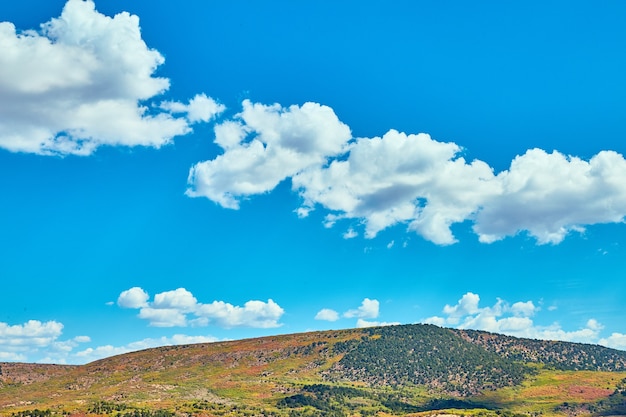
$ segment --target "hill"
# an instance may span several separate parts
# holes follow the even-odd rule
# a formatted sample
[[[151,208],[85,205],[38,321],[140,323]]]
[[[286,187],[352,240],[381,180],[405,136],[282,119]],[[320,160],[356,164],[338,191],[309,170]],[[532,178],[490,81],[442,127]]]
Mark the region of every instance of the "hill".
[[[108,358],[80,366],[43,365],[0,363],[0,415],[19,417],[43,417],[73,414],[110,415],[114,417],[148,417],[229,415],[236,416],[271,415],[288,417],[431,413],[435,410],[452,409],[484,416],[512,413],[531,415],[611,415],[626,409],[626,353],[594,345],[522,339],[479,331],[455,330],[428,325],[405,325],[362,329],[304,333],[227,342],[155,348]]]

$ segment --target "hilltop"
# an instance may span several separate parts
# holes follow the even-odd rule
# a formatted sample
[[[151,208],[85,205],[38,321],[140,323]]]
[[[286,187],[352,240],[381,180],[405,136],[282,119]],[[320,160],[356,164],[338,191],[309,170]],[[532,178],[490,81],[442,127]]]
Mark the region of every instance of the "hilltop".
[[[612,415],[626,413],[626,353],[594,345],[524,339],[478,331],[446,329],[431,325],[405,325],[373,328],[304,333],[216,343],[161,347],[116,356],[79,366],[0,363],[0,414],[24,417],[87,413],[125,417],[165,417],[173,415],[222,415],[331,416],[426,413],[446,409],[493,416],[504,413],[559,415]]]

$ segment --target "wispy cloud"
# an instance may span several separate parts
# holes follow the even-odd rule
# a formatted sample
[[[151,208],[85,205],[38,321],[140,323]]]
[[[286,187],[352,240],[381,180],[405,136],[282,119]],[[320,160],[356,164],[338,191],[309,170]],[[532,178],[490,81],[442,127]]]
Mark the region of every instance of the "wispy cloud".
[[[210,303],[200,303],[188,290],[181,288],[156,294],[150,303],[148,293],[139,286],[121,292],[117,302],[120,307],[125,308],[139,309],[138,317],[148,321],[151,326],[160,327],[184,327],[189,326],[200,327],[211,325],[227,328],[238,327],[269,328],[282,326],[279,321],[285,311],[270,298],[267,302],[256,300],[247,301],[243,306],[237,306],[221,301],[214,301]]]

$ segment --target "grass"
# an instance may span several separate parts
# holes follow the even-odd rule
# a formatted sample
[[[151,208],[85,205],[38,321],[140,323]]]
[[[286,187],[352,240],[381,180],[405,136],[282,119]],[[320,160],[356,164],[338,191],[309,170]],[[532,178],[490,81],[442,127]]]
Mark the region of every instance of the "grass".
[[[257,413],[263,410],[286,417],[290,410],[277,409],[277,402],[282,398],[299,392],[304,385],[323,384],[339,387],[356,387],[372,394],[371,398],[353,397],[347,403],[352,417],[360,417],[362,412],[379,417],[388,416],[375,399],[392,394],[411,404],[421,405],[433,398],[441,398],[442,394],[422,386],[408,386],[400,387],[380,386],[368,387],[364,382],[327,382],[321,373],[332,367],[343,355],[326,355],[335,343],[362,338],[364,333],[359,330],[322,333],[317,332],[210,344],[166,347],[123,355],[75,368],[47,381],[28,385],[10,384],[0,388],[0,416],[9,416],[11,412],[35,409],[62,409],[76,413],[85,413],[90,404],[102,400],[123,403],[131,407],[176,410],[189,414],[210,416],[215,415],[231,416]],[[572,404],[592,403],[609,396],[626,376],[626,372],[555,371],[538,368],[537,374],[529,377],[520,385],[483,393],[473,399],[491,409],[455,410],[441,410],[436,413],[450,413],[476,417],[496,417],[496,409],[536,416],[541,413],[544,417],[561,416],[554,408],[565,402]],[[194,409],[192,405],[199,401],[209,401],[213,408],[206,410]],[[433,415],[433,411],[405,415],[417,417]],[[371,338],[381,337],[375,334]]]
[[[572,404],[592,403],[607,397],[614,392],[619,382],[626,378],[626,372],[561,371],[547,370],[540,370],[537,375],[529,378],[520,386],[503,388],[496,391],[485,393],[477,397],[477,400],[488,405],[505,408],[517,413],[534,414],[541,413],[545,416],[562,415],[554,411],[556,407],[566,402]]]

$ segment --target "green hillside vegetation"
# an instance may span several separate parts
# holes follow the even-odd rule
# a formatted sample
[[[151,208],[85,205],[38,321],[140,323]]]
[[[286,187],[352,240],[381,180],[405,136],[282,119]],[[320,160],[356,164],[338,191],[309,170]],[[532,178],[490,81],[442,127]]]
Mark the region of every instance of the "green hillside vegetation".
[[[547,342],[542,340],[524,339],[472,330],[451,330],[464,339],[488,351],[514,361],[525,363],[539,363],[550,369],[563,370],[625,371],[626,371],[626,358],[623,352],[605,348],[597,345],[584,344],[556,341]]]
[[[596,416],[625,415],[626,352],[590,345],[521,339],[483,332],[454,330],[428,325],[406,325],[287,335],[227,342],[156,348],[112,357],[81,366],[66,366],[0,363],[0,416],[24,417],[99,416],[122,417],[178,417],[239,416],[312,417],[425,416],[439,413],[481,417]]]
[[[521,363],[487,350],[480,346],[469,342],[449,330],[431,325],[418,326],[392,326],[384,328],[365,330],[366,335],[359,339],[335,344],[334,348],[337,353],[346,353],[327,375],[330,380],[339,379],[364,382],[370,385],[390,385],[394,386],[423,385],[437,391],[457,396],[465,396],[483,391],[521,383],[524,377],[535,370]]]

